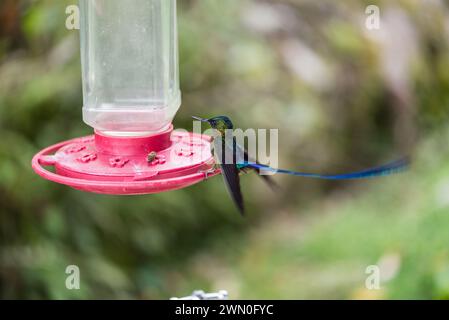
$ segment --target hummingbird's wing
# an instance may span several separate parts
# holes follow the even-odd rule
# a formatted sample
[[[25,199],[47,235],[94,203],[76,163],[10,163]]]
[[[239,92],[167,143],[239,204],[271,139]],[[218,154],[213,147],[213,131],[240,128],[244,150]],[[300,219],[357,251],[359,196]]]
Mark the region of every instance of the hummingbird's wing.
[[[241,192],[239,172],[235,160],[235,142],[233,146],[229,146],[219,137],[214,140],[214,154],[221,169],[223,178],[228,191],[239,210],[242,215],[244,215],[244,202],[243,197]],[[235,161],[226,161],[227,155],[232,155]]]
[[[236,143],[236,162],[238,166],[236,167],[240,170],[239,165],[250,162],[253,163],[260,165],[260,163],[259,163],[250,157],[247,152],[243,147]],[[262,169],[250,167],[246,167],[254,171],[258,174],[260,178],[264,180],[267,185],[274,191],[279,191],[280,189],[279,185],[273,180],[271,176],[265,174],[261,174]],[[244,167],[240,168],[244,171],[245,171],[245,167]]]
[[[241,192],[240,183],[239,173],[235,165],[229,164],[222,164],[221,167],[223,177],[229,193],[233,199],[241,214],[244,215],[244,202],[243,197]]]
[[[260,178],[263,179],[266,184],[274,191],[278,191],[281,189],[279,185],[273,180],[271,176],[265,174],[261,174],[262,170],[258,168],[253,168],[253,170],[255,170]],[[249,158],[249,157],[245,150],[245,156],[248,160]],[[259,164],[257,161],[254,163]],[[249,161],[251,161],[250,159]]]

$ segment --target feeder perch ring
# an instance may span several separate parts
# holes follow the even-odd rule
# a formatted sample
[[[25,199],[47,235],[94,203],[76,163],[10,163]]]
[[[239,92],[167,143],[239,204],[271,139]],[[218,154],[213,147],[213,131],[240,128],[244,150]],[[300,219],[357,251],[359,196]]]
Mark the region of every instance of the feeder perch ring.
[[[152,194],[181,189],[196,184],[220,173],[219,169],[214,169],[215,162],[211,150],[211,137],[204,135],[178,131],[174,131],[172,126],[164,132],[154,135],[139,137],[111,137],[95,131],[95,135],[69,140],[49,147],[36,154],[32,161],[32,166],[35,172],[45,179],[83,191],[102,194],[121,195],[133,195]],[[153,163],[148,163],[148,154],[152,152],[157,152],[158,158]]]

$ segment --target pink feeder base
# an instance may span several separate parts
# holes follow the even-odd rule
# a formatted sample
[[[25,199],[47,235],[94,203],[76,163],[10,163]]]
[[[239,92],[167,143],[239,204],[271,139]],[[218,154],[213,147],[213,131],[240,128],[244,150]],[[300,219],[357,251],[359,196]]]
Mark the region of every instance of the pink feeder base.
[[[45,179],[84,191],[103,194],[124,195],[133,195],[157,193],[184,188],[200,182],[207,178],[219,174],[221,170],[214,170],[214,161],[211,151],[211,138],[207,136],[173,130],[173,126],[166,131],[159,134],[141,137],[124,137],[108,136],[96,131],[95,135],[63,142],[47,148],[36,154],[32,161],[32,166],[35,172]],[[54,167],[53,171],[48,170],[44,167]]]

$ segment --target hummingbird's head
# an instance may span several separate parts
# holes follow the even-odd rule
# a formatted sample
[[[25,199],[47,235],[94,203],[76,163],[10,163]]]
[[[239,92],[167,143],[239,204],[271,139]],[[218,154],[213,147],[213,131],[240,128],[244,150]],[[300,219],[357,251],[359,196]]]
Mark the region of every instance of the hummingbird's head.
[[[223,132],[228,129],[234,129],[234,128],[233,124],[229,117],[225,116],[218,116],[209,119],[205,119],[197,117],[193,117],[193,119],[209,123],[209,124],[212,128],[217,130],[221,132]]]

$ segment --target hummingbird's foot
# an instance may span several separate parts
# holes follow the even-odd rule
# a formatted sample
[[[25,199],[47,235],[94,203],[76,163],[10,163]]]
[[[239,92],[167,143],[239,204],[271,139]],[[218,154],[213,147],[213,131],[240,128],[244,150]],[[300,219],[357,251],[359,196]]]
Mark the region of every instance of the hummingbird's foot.
[[[205,170],[200,170],[199,173],[204,173],[205,175],[205,180],[208,180],[209,176],[210,175],[215,173],[218,168],[217,164],[216,166],[215,164],[212,168]]]

